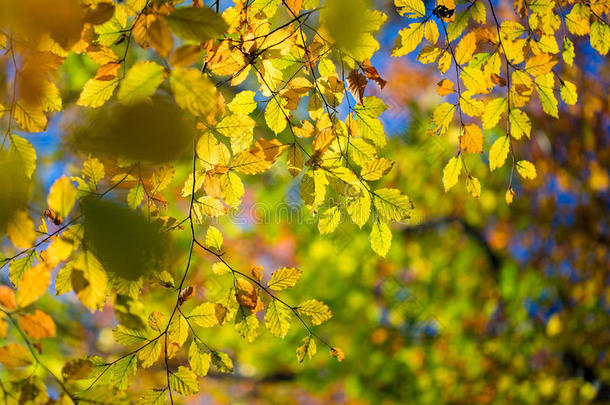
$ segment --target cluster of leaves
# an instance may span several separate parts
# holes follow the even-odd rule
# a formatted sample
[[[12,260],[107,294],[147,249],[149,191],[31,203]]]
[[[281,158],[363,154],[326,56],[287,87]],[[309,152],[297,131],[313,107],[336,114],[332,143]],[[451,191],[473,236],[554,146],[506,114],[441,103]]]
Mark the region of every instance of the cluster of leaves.
[[[166,383],[145,392],[139,401],[146,405],[174,401],[174,394],[195,395],[211,364],[222,374],[234,370],[229,355],[210,346],[199,337],[198,329],[233,323],[238,333],[250,343],[258,336],[260,323],[273,335],[284,338],[295,317],[307,332],[296,351],[298,362],[315,355],[318,341],[329,348],[331,356],[343,362],[344,352],[323,340],[308,324],[319,325],[333,316],[329,306],[310,298],[294,306],[276,294],[296,284],[302,273],[295,267],[281,267],[267,276],[260,266],[241,272],[223,258],[223,234],[208,222],[235,212],[245,195],[244,176],[264,174],[283,156],[290,176],[298,177],[303,204],[317,216],[320,234],[333,234],[346,217],[359,227],[370,226],[369,245],[380,257],[389,253],[392,237],[390,224],[410,218],[413,208],[410,199],[398,189],[381,184],[395,164],[381,154],[387,142],[380,116],[388,107],[379,97],[364,95],[370,81],[382,90],[387,84],[370,61],[380,46],[374,37],[387,18],[364,1],[274,0],[237,1],[221,13],[195,1],[187,7],[181,1],[131,0],[116,3],[109,0],[26,0],[16,5],[0,2],[0,42],[7,57],[5,70],[13,76],[0,110],[8,119],[0,157],[0,185],[3,190],[0,230],[13,245],[1,259],[13,286],[0,288],[0,337],[7,337],[10,330],[20,342],[0,346],[0,362],[8,368],[42,366],[62,390],[61,403],[122,401],[136,371],[164,360]],[[483,130],[493,128],[507,114],[507,135],[495,142],[490,151],[490,169],[502,166],[512,148],[511,139],[529,137],[530,121],[523,109],[536,85],[545,112],[557,117],[557,101],[554,95],[555,31],[564,23],[573,35],[590,35],[592,45],[603,55],[608,51],[608,27],[599,16],[609,12],[606,5],[577,3],[567,16],[554,14],[563,8],[554,2],[535,5],[516,4],[518,17],[528,21],[528,29],[511,19],[500,23],[490,2],[495,28],[486,27],[486,5],[478,0],[457,11],[454,3],[440,1],[429,13],[421,0],[395,1],[400,14],[422,20],[401,31],[393,56],[411,53],[425,36],[433,45],[423,48],[418,59],[429,64],[439,59],[439,70],[444,74],[455,63],[457,91],[447,78],[438,84],[439,95],[457,94],[456,103],[443,103],[433,111],[431,133],[446,133],[457,109],[460,115],[460,149],[444,170],[443,182],[447,190],[456,184],[465,162],[461,152],[482,153],[482,131],[476,123],[465,124],[461,116],[482,117]],[[37,340],[54,337],[57,329],[50,314],[33,308],[47,292],[55,268],[54,284],[57,296],[73,292],[83,306],[94,312],[110,303],[119,322],[113,332],[114,340],[130,350],[112,362],[93,355],[67,361],[58,377],[39,360],[42,349]],[[14,134],[16,125],[25,132],[46,131],[50,113],[62,111],[68,96],[56,85],[59,68],[74,54],[95,62],[97,69],[65,111],[66,143],[84,160],[79,175],[61,177],[52,184],[36,223],[28,211],[37,163],[37,151],[24,137]],[[200,297],[187,280],[198,250],[213,257],[215,277],[227,279],[221,300],[197,302],[191,310],[185,309]],[[32,377],[1,388],[6,403],[37,401],[47,396],[41,380]],[[174,291],[176,303],[165,312],[145,310],[141,297],[150,290]],[[168,248],[172,236],[184,230],[190,235],[185,267],[176,269]],[[576,103],[576,87],[560,79],[563,102]],[[529,161],[512,163],[521,176],[532,179],[537,173]],[[473,97],[507,86],[507,95],[484,102]],[[563,45],[563,60],[571,65],[574,49],[566,35]],[[177,183],[182,205],[170,206],[166,197]],[[468,188],[475,197],[480,195],[480,182],[467,172]],[[189,339],[187,367],[179,354]],[[445,46],[439,46],[439,23],[444,32]],[[254,137],[265,122],[267,137]],[[468,28],[471,15],[481,26]],[[190,151],[187,173],[181,170]],[[476,54],[478,46],[491,51]]]
[[[530,3],[517,0],[513,2],[515,18],[500,21],[492,1],[474,0],[456,9],[455,0],[439,1],[434,9],[426,9],[423,0],[395,0],[398,13],[407,18],[417,20],[401,30],[392,51],[392,56],[402,56],[414,51],[424,39],[429,43],[421,48],[416,60],[426,64],[436,64],[440,73],[445,74],[454,66],[455,82],[447,78],[436,84],[439,96],[451,96],[455,101],[442,103],[434,109],[429,130],[432,135],[446,134],[458,111],[459,143],[457,153],[445,166],[443,180],[445,191],[456,185],[461,172],[465,170],[467,190],[478,199],[481,191],[480,181],[469,173],[463,153],[479,154],[483,152],[483,130],[492,130],[504,118],[506,125],[505,135],[495,140],[489,151],[489,167],[492,171],[504,165],[510,153],[512,160],[511,176],[506,194],[507,204],[513,201],[512,176],[514,171],[527,180],[536,177],[536,167],[526,159],[517,161],[512,142],[529,138],[532,130],[530,116],[523,110],[530,102],[535,88],[544,113],[558,119],[558,100],[555,93],[557,86],[562,101],[570,106],[578,102],[576,85],[558,74],[558,64],[563,63],[572,67],[575,55],[573,42],[569,36],[589,36],[591,46],[602,55],[607,55],[610,45],[610,28],[603,18],[610,10],[606,1],[579,2],[575,1],[535,1]]]

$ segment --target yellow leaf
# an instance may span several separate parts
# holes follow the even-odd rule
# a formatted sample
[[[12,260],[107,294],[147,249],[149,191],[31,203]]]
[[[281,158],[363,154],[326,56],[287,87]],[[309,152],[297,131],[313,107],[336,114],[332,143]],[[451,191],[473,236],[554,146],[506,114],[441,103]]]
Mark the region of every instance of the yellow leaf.
[[[301,345],[297,349],[297,358],[300,364],[302,363],[306,356],[310,359],[316,354],[317,348],[316,344],[311,334],[310,334],[301,341]]]
[[[562,99],[566,104],[573,105],[577,103],[578,97],[576,87],[572,82],[565,80],[561,83],[560,91],[560,95]]]
[[[455,58],[458,64],[461,65],[471,60],[472,56],[475,51],[477,46],[476,33],[474,32],[470,32],[463,37],[458,44],[455,49]]]
[[[256,93],[252,91],[242,91],[235,96],[231,102],[227,104],[228,109],[236,114],[247,115],[254,111],[257,107],[257,102],[253,100]]]
[[[508,155],[510,148],[510,141],[507,136],[503,136],[495,141],[493,145],[491,146],[489,156],[489,160],[490,170],[494,170],[504,165],[504,163]]]
[[[290,267],[282,267],[277,270],[273,273],[271,278],[268,283],[268,288],[275,290],[281,290],[289,287],[293,287],[299,279],[302,273],[302,271],[296,268]]]
[[[19,316],[19,324],[21,328],[26,334],[34,339],[41,339],[55,336],[56,332],[55,324],[52,318],[47,314],[39,310],[35,310],[33,314],[24,314]]]
[[[513,201],[514,196],[514,192],[512,189],[512,187],[509,187],[506,192],[505,195],[505,200],[508,205],[510,205]]]
[[[331,357],[337,359],[337,361],[342,362],[345,358],[345,356],[343,350],[337,347],[333,347],[332,349],[331,347]]]
[[[22,308],[32,303],[42,296],[46,291],[50,283],[51,271],[44,262],[40,262],[25,273],[19,284],[17,295],[17,303],[18,307]]]
[[[309,317],[314,325],[319,325],[332,318],[332,312],[328,306],[322,302],[315,299],[310,299],[300,304],[297,308],[298,312]]]
[[[482,153],[483,147],[483,134],[479,126],[475,124],[468,124],[464,126],[464,131],[460,139],[461,141],[461,148],[469,153]]]
[[[540,101],[544,111],[549,115],[558,118],[558,102],[554,92],[555,83],[553,74],[552,72],[538,77],[535,80],[536,87],[538,91]]]
[[[519,109],[513,108],[510,112],[509,116],[510,128],[510,133],[512,137],[516,139],[520,139],[524,136],[529,138],[531,130],[531,122],[529,118],[526,113]]]
[[[265,325],[270,332],[277,337],[284,338],[290,327],[290,320],[291,310],[276,300],[272,300],[268,306],[265,315]]]
[[[177,68],[171,71],[170,80],[170,86],[177,104],[183,109],[196,116],[205,116],[216,108],[216,88],[210,80],[201,73],[198,69],[190,68]]]
[[[332,233],[336,229],[339,224],[341,220],[341,212],[338,207],[334,206],[322,212],[320,216],[318,224],[318,228],[321,234],[325,234]]]
[[[214,226],[210,226],[206,234],[206,245],[215,249],[218,251],[220,251],[222,247],[223,241],[223,237],[219,230],[215,227]]]
[[[196,339],[194,339],[190,346],[188,355],[189,359],[189,363],[193,371],[199,376],[204,377],[207,375],[211,361],[211,353]]]
[[[379,256],[385,257],[389,250],[391,245],[392,235],[388,225],[378,220],[373,222],[372,229],[369,238],[371,247]]]
[[[378,180],[385,175],[393,168],[394,162],[388,159],[384,158],[378,158],[380,159],[370,160],[364,165],[360,174],[363,179],[371,181]]]
[[[421,0],[394,0],[395,6],[399,15],[404,16],[408,18],[412,18],[425,17],[426,12],[424,2]]]
[[[15,106],[13,115],[15,120],[20,126],[24,130],[28,132],[41,132],[46,130],[47,124],[47,118],[43,110],[39,105],[28,103],[22,100],[15,103]]]
[[[468,176],[466,183],[467,191],[475,198],[480,198],[481,189],[481,185],[479,180],[477,178],[470,176]]]
[[[268,126],[274,133],[278,134],[284,130],[287,124],[287,113],[285,110],[286,100],[278,96],[274,96],[268,103],[265,112],[265,120]]]
[[[31,218],[30,218],[25,210],[20,210],[13,213],[6,226],[6,235],[13,245],[18,248],[25,249],[32,247],[36,239],[36,232],[34,224]]]
[[[496,98],[491,100],[486,104],[485,109],[481,117],[483,129],[490,129],[496,126],[502,116],[506,110],[507,103],[505,98]]]
[[[556,64],[558,60],[553,55],[545,53],[541,53],[537,55],[530,58],[526,61],[525,70],[530,74],[535,77],[541,76],[549,73]]]
[[[462,161],[460,156],[455,156],[448,161],[443,170],[443,179],[442,179],[445,191],[447,191],[457,184],[459,176],[462,170]]]
[[[216,304],[208,302],[201,304],[192,310],[188,317],[189,321],[190,321],[202,327],[211,327],[217,325],[219,322],[217,315]],[[229,271],[231,270],[227,268]]]
[[[77,101],[77,105],[95,108],[103,105],[110,99],[120,80],[116,79],[107,81],[98,80],[94,78],[87,81]]]
[[[518,162],[517,161],[516,166],[517,171],[523,178],[530,179],[534,179],[537,175],[536,169],[534,165],[530,162],[525,160],[522,160]]]
[[[21,345],[13,343],[8,344],[0,347],[0,363],[1,363],[8,368],[24,367],[29,365],[33,362],[33,358],[27,348]]]
[[[392,50],[392,56],[397,57],[403,56],[408,54],[417,48],[417,47],[422,41],[424,33],[424,23],[412,23],[407,27],[400,30],[398,35],[395,40],[395,44]]]
[[[76,202],[77,191],[71,181],[67,177],[63,176],[55,181],[50,190],[47,198],[47,202],[50,209],[57,213],[62,218],[66,218]]]

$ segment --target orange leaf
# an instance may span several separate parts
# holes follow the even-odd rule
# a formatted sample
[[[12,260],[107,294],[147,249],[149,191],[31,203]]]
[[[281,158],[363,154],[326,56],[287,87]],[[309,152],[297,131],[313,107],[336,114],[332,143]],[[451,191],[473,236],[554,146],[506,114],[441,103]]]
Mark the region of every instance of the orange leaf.
[[[332,358],[336,358],[339,362],[341,362],[346,358],[342,349],[337,347],[332,347],[331,350],[331,356]]]
[[[439,96],[445,96],[454,92],[454,85],[452,81],[448,79],[444,79],[437,83],[436,89]]]
[[[464,131],[461,137],[461,145],[462,149],[469,153],[482,153],[483,145],[483,135],[481,130],[478,125],[474,124],[468,124],[464,126]]]
[[[25,333],[35,339],[41,339],[49,337],[54,337],[56,333],[56,327],[52,318],[44,312],[36,309],[33,314],[28,314],[20,315],[19,320],[20,326]]]
[[[16,302],[15,295],[13,291],[10,287],[6,286],[0,286],[0,305],[6,308],[7,309],[11,310],[16,308]]]
[[[50,283],[50,278],[51,274],[50,270],[45,263],[40,262],[26,272],[19,284],[16,299],[17,297],[17,303],[19,307],[24,307],[35,301],[43,295]]]
[[[380,90],[384,88],[387,82],[387,81],[380,77],[380,76],[376,68],[371,65],[369,60],[365,60],[362,64],[362,69],[367,78],[376,82],[380,88]]]

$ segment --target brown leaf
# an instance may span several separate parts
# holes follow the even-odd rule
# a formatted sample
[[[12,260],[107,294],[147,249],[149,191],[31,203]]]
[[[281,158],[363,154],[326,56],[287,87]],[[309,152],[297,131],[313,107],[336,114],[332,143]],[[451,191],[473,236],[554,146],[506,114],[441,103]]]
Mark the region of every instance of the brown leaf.
[[[382,90],[385,86],[387,83],[387,81],[380,77],[379,73],[378,73],[377,69],[370,64],[370,60],[365,60],[362,64],[362,69],[367,78],[376,82],[380,88]]]
[[[170,64],[174,67],[185,67],[195,63],[201,54],[201,47],[196,45],[183,45],[175,50],[170,57]]]
[[[365,75],[362,74],[356,69],[350,72],[347,79],[348,89],[358,103],[362,103],[362,100],[368,81]]]
[[[236,283],[236,287],[237,291],[236,296],[238,303],[242,306],[248,309],[253,310],[257,307],[259,298],[256,290],[253,285],[249,282],[241,279],[237,279]]]
[[[187,301],[194,296],[195,292],[195,287],[193,286],[188,286],[181,291],[178,300],[178,306],[182,305]]]
[[[332,347],[331,350],[331,356],[332,358],[336,358],[339,362],[341,362],[346,358],[342,349],[337,347]]]
[[[107,81],[114,80],[118,76],[118,72],[121,64],[117,62],[111,62],[106,64],[99,67],[95,77],[95,79],[103,81]]]
[[[505,87],[507,83],[506,79],[494,73],[492,73],[490,78],[493,83],[496,84],[500,85],[501,87]]]

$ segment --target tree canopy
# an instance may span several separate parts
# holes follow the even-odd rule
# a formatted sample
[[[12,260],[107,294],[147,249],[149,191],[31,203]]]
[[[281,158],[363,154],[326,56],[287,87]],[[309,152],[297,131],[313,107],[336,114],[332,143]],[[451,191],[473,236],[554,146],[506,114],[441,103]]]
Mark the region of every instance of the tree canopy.
[[[310,403],[608,403],[610,399],[610,274],[609,177],[610,145],[607,53],[610,47],[608,0],[405,0],[383,1],[361,0],[0,0],[0,234],[0,404]]]

